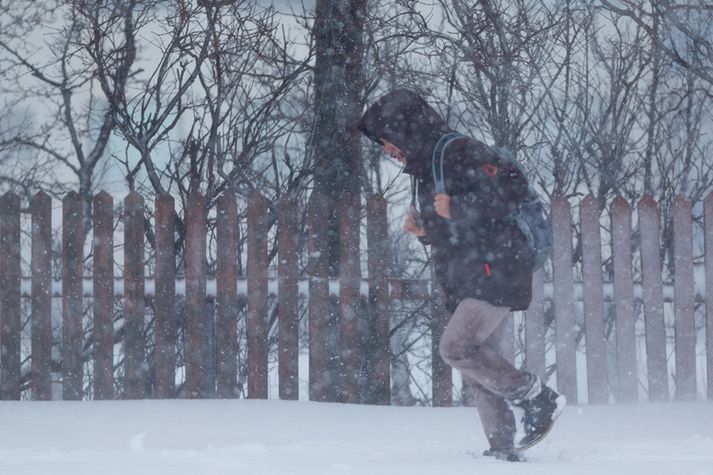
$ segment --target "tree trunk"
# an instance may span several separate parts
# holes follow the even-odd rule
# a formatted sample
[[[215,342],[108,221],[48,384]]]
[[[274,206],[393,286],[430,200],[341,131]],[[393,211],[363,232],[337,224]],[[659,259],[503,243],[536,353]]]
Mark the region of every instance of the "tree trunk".
[[[366,0],[317,0],[314,30],[316,57],[314,72],[314,85],[315,123],[308,147],[308,156],[313,160],[314,174],[314,189],[322,193],[330,203],[337,203],[340,195],[346,192],[358,195],[360,188],[360,155],[359,137],[354,125],[360,117],[363,91],[362,68],[363,44],[363,25],[366,9]],[[332,206],[325,238],[330,244],[330,276],[337,276],[339,269],[339,229],[338,206]]]
[[[359,139],[355,126],[360,116],[363,90],[362,69],[363,43],[363,25],[366,8],[366,0],[317,0],[314,33],[316,58],[314,72],[314,127],[308,144],[307,155],[312,162],[314,173],[314,192],[319,193],[331,205],[321,207],[327,215],[319,217],[325,222],[315,239],[327,245],[329,276],[336,278],[340,271],[340,208],[338,204],[343,193],[357,198],[360,192],[361,158]],[[337,382],[340,371],[339,342],[339,306],[330,299],[329,315],[320,319],[327,326],[313,329],[319,333],[318,344],[326,345],[329,363],[323,379]],[[359,216],[359,199],[354,199],[351,204],[354,209],[341,209],[353,216]],[[338,400],[341,391],[336,387],[329,390],[328,400]],[[357,219],[346,225],[355,227],[357,237],[359,224]],[[358,239],[353,252],[359,253]]]

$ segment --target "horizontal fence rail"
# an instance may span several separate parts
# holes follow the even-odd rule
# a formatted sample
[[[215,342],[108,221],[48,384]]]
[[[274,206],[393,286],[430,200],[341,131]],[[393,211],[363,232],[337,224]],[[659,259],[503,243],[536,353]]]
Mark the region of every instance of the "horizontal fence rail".
[[[196,191],[186,199],[184,254],[176,255],[175,200],[167,194],[155,198],[151,268],[147,267],[146,202],[134,191],[123,200],[122,214],[116,212],[113,197],[103,191],[93,198],[92,230],[84,230],[83,203],[78,193],[69,193],[62,202],[61,247],[52,246],[52,199],[40,192],[29,203],[31,218],[28,249],[22,249],[21,199],[12,192],[0,197],[0,398],[46,400],[58,396],[57,385],[63,399],[240,397],[267,398],[269,394],[269,354],[276,354],[280,399],[299,399],[300,348],[309,348],[309,399],[390,404],[392,313],[400,301],[424,301],[430,310],[431,398],[434,405],[450,405],[454,400],[454,376],[438,355],[438,341],[448,318],[430,281],[388,276],[389,251],[387,202],[380,196],[369,197],[363,209],[358,197],[344,196],[340,203],[342,219],[339,277],[329,278],[324,243],[318,240],[330,206],[314,194],[306,208],[307,273],[300,276],[299,203],[290,197],[273,204],[257,192],[246,203],[247,223],[239,223],[235,196],[226,193],[218,201],[214,242],[208,242],[207,199]],[[572,402],[589,403],[713,399],[713,197],[707,196],[703,208],[703,256],[694,256],[692,203],[682,196],[673,201],[673,274],[668,282],[662,278],[660,207],[647,195],[632,207],[623,197],[613,200],[604,221],[596,200],[588,196],[574,207],[565,198],[554,198],[550,211],[555,235],[551,263],[533,276],[533,304],[512,321],[513,342],[507,352],[515,364],[548,378]],[[270,265],[268,207],[277,207],[276,264]],[[238,276],[238,240],[243,225],[247,232],[247,274]],[[300,346],[300,302],[306,302],[309,342]],[[359,245],[358,221],[365,214],[367,245]],[[123,223],[123,246],[115,249],[116,222]],[[246,387],[239,377],[240,358],[246,358]],[[214,246],[215,267],[208,269],[208,245]],[[277,335],[274,347],[269,346],[273,316]],[[115,275],[116,260],[123,262],[122,276]],[[23,258],[29,262],[27,275],[23,275]],[[574,230],[581,232],[574,248]],[[150,333],[147,315],[153,316]]]
[[[431,280],[389,278],[389,293],[392,298],[400,299],[403,293],[421,298],[428,298],[434,288]],[[694,263],[695,286],[694,301],[701,304],[706,301],[705,280],[705,267],[703,263]],[[124,298],[124,277],[112,275],[113,283],[110,287],[114,298]],[[90,299],[95,293],[94,287],[95,279],[92,275],[83,275],[82,296]],[[604,281],[602,285],[604,302],[614,302],[616,298],[615,282]],[[147,276],[144,280],[144,296],[149,297],[156,296],[156,277]],[[219,279],[208,277],[206,281],[206,297],[217,297]],[[269,277],[267,283],[268,295],[275,297],[279,295],[280,277]],[[62,279],[52,279],[48,285],[53,298],[62,298]],[[24,276],[21,280],[21,297],[32,298],[32,279]],[[664,302],[674,302],[675,288],[672,283],[664,283],[662,287]],[[309,279],[297,278],[298,296],[303,297],[309,296]],[[583,301],[584,284],[580,279],[573,282],[574,301]],[[237,296],[248,296],[247,278],[239,277],[235,289]],[[186,296],[186,280],[178,277],[174,283],[176,296]],[[545,300],[554,300],[554,284],[546,281],[543,285],[543,296]],[[330,296],[340,296],[340,281],[336,279],[328,279],[329,291]],[[642,300],[644,293],[641,281],[632,281],[633,298]],[[361,278],[359,292],[362,297],[369,297],[369,279]]]

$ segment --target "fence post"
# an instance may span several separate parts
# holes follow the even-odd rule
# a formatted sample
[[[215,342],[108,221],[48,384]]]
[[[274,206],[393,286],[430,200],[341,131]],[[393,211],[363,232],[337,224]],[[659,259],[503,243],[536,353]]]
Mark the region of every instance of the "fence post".
[[[340,197],[340,237],[339,241],[340,249],[340,264],[339,269],[340,287],[339,296],[340,318],[340,355],[341,373],[340,377],[342,394],[341,401],[348,403],[361,403],[363,382],[362,367],[362,339],[359,314],[360,306],[360,288],[361,280],[359,250],[359,236],[360,202],[358,194],[343,193]]]
[[[248,206],[248,224],[247,235],[248,257],[248,304],[247,327],[248,373],[248,398],[255,399],[266,399],[268,395],[268,376],[267,372],[268,352],[268,324],[267,305],[268,301],[267,252],[267,224],[268,202],[258,191],[252,193]]]
[[[237,387],[237,381],[238,337],[237,333],[238,319],[237,290],[237,232],[238,226],[237,209],[235,195],[232,191],[226,191],[219,198],[217,204],[217,252],[216,256],[217,288],[217,320],[216,325],[218,378],[217,385],[217,394],[219,398],[234,398],[238,396]]]
[[[186,291],[185,353],[186,365],[186,382],[187,394],[189,398],[203,398],[208,396],[205,367],[206,359],[205,337],[207,330],[206,313],[206,200],[203,194],[195,190],[189,194],[187,202],[186,219],[187,232],[185,245]]]
[[[287,400],[297,400],[299,396],[299,369],[298,318],[299,297],[298,286],[298,242],[299,238],[298,215],[298,202],[293,196],[283,196],[278,205],[278,357],[279,398]]]
[[[709,193],[704,202],[705,267],[706,297],[706,330],[707,394],[709,401],[713,401],[713,192]]]
[[[514,312],[511,311],[506,319],[502,323],[502,332],[503,336],[501,343],[502,357],[507,361],[514,366],[516,364],[515,359],[515,321]]]
[[[94,197],[93,206],[94,225],[93,238],[93,330],[94,352],[94,400],[113,399],[114,393],[113,360],[114,346],[113,301],[114,297],[113,252],[113,198],[103,190]]]
[[[442,359],[439,349],[440,340],[449,319],[449,313],[445,307],[440,293],[437,289],[437,283],[434,276],[432,280],[431,303],[431,320],[430,324],[431,334],[432,370],[432,398],[434,407],[451,407],[453,398],[452,368]],[[436,273],[432,271],[432,277]]]
[[[308,311],[309,319],[309,399],[315,401],[327,401],[334,400],[333,393],[337,383],[330,367],[329,336],[330,331],[329,322],[330,316],[328,242],[324,239],[327,219],[329,215],[328,205],[325,198],[321,193],[313,191],[308,205],[309,297]]]
[[[612,244],[614,296],[616,317],[617,367],[617,402],[636,402],[638,398],[638,375],[636,357],[636,339],[635,332],[634,295],[631,244],[631,210],[626,200],[619,195],[612,203],[611,214],[611,236]]]
[[[694,307],[695,291],[693,274],[692,223],[692,208],[690,200],[680,195],[674,199],[673,205],[674,291],[675,338],[676,400],[696,400],[695,327]]]
[[[51,376],[52,362],[51,285],[52,235],[52,222],[51,198],[45,192],[38,192],[31,200],[32,229],[31,234],[31,277],[32,281],[31,302],[31,344],[32,378],[32,399],[37,400],[52,400]]]
[[[20,250],[20,197],[11,191],[0,197],[0,308],[2,312],[0,319],[0,399],[7,400],[19,400],[21,395],[21,321],[20,298],[21,271]]]
[[[142,399],[145,395],[145,340],[144,263],[144,206],[143,199],[136,191],[132,191],[124,200],[124,300],[125,366],[124,397],[128,399]]]
[[[528,309],[525,314],[525,333],[526,345],[525,364],[528,371],[544,378],[545,376],[545,346],[546,342],[545,338],[546,334],[544,296],[544,270],[540,269],[533,273],[532,286],[532,300]]]
[[[81,400],[83,396],[83,304],[82,300],[83,290],[83,215],[81,198],[78,193],[72,191],[66,195],[63,201],[63,314],[62,374],[63,378],[63,400]]]
[[[374,404],[388,405],[391,401],[390,388],[390,366],[391,362],[390,341],[390,304],[388,269],[389,258],[388,251],[387,203],[382,195],[372,195],[367,202],[367,233],[368,255],[367,261],[369,290],[369,343],[367,373],[368,377],[367,384],[368,391],[367,402]]]
[[[175,396],[175,368],[177,329],[175,280],[176,276],[175,257],[175,201],[168,193],[162,193],[155,198],[155,239],[156,243],[155,262],[155,329],[156,347],[154,356],[156,381],[155,386],[155,397],[160,398],[170,398]]]
[[[551,213],[553,229],[553,241],[554,295],[556,347],[557,387],[565,396],[571,404],[577,404],[577,383],[576,360],[574,288],[572,270],[572,250],[571,217],[570,205],[565,197],[558,197],[553,200]]]
[[[661,266],[659,228],[659,217],[656,201],[649,195],[645,195],[639,202],[638,207],[641,247],[641,257],[643,297],[645,317],[645,333],[646,343],[649,397],[651,401],[668,401],[668,382],[666,362],[666,350],[663,305],[663,287],[661,275]]]
[[[583,283],[584,316],[586,337],[586,348],[588,391],[588,402],[596,404],[606,404],[608,400],[608,384],[604,326],[604,304],[600,228],[600,214],[597,202],[592,195],[587,195],[580,204],[580,215],[583,255],[582,275]]]

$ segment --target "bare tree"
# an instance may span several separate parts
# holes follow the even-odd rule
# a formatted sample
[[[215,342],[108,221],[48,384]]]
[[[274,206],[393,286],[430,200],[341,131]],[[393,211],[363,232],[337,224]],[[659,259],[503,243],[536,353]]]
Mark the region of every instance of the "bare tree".
[[[29,150],[42,163],[48,161],[54,162],[75,178],[84,204],[85,225],[87,229],[91,214],[91,198],[98,167],[106,151],[110,136],[114,128],[114,110],[111,103],[107,104],[95,86],[95,69],[87,60],[84,48],[86,44],[87,32],[80,12],[76,5],[49,2],[41,7],[33,2],[13,2],[13,8],[16,16],[13,21],[21,26],[4,32],[0,39],[3,62],[2,95],[11,99],[16,108],[21,104],[30,109],[27,125],[4,133],[3,146]],[[114,75],[131,67],[132,57],[124,55],[108,66]],[[53,28],[41,46],[26,41],[27,35],[42,35],[58,18],[61,22],[61,27]],[[70,181],[59,171],[54,173],[60,189],[65,189],[64,182]],[[122,95],[126,83],[124,79],[116,84],[116,92]]]
[[[654,2],[635,0],[622,0],[615,4],[607,0],[600,0],[602,7],[635,22],[649,37],[650,41],[676,64],[708,84],[713,84],[713,43],[711,39],[711,19],[713,19],[713,9],[709,3],[704,1],[677,1],[665,0]]]
[[[121,166],[130,189],[140,190],[145,197],[147,217],[152,214],[152,197],[168,190],[178,198],[177,266],[183,266],[182,248],[185,232],[182,218],[186,197],[196,189],[205,194],[209,217],[221,192],[233,192],[245,198],[254,190],[260,190],[273,201],[286,191],[304,194],[310,175],[300,157],[278,154],[279,147],[294,146],[296,131],[286,97],[303,80],[311,57],[309,46],[297,58],[274,10],[253,0],[210,2],[167,2],[163,1],[93,2],[79,0],[39,6],[32,2],[1,3],[3,24],[7,13],[15,26],[1,29],[0,42],[3,84],[0,88],[1,98],[14,109],[0,120],[0,162],[20,166],[29,156],[33,161],[23,173],[8,173],[2,184],[33,193],[44,186],[58,195],[79,185],[85,204],[85,230],[90,231],[90,203],[104,166]],[[50,37],[48,55],[42,56],[23,38],[32,34]],[[213,218],[207,230],[211,244],[207,266],[215,269]],[[28,114],[19,122],[19,109],[49,110],[52,114]],[[148,246],[154,247],[152,224],[147,220],[146,231]],[[149,336],[154,324],[149,310],[147,325]],[[154,258],[150,248],[147,257],[149,269]],[[121,310],[118,306],[115,319],[121,320]],[[16,172],[18,166],[5,168]]]

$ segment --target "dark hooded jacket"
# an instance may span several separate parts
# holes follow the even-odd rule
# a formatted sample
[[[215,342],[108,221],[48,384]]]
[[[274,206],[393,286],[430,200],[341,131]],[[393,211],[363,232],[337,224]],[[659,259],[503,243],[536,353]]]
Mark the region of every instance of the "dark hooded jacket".
[[[370,106],[359,121],[358,128],[370,138],[381,145],[381,139],[389,140],[406,154],[407,162],[404,172],[413,176],[417,182],[418,200],[427,243],[431,245],[436,278],[445,294],[448,309],[452,312],[462,299],[469,297],[517,310],[525,310],[530,304],[533,266],[533,256],[525,237],[510,216],[527,194],[528,190],[527,180],[515,166],[505,163],[485,143],[465,137],[453,141],[447,148],[443,158],[445,189],[451,200],[451,220],[438,216],[433,205],[435,190],[432,168],[433,151],[440,137],[451,131],[439,114],[416,93],[401,88],[387,94]]]

